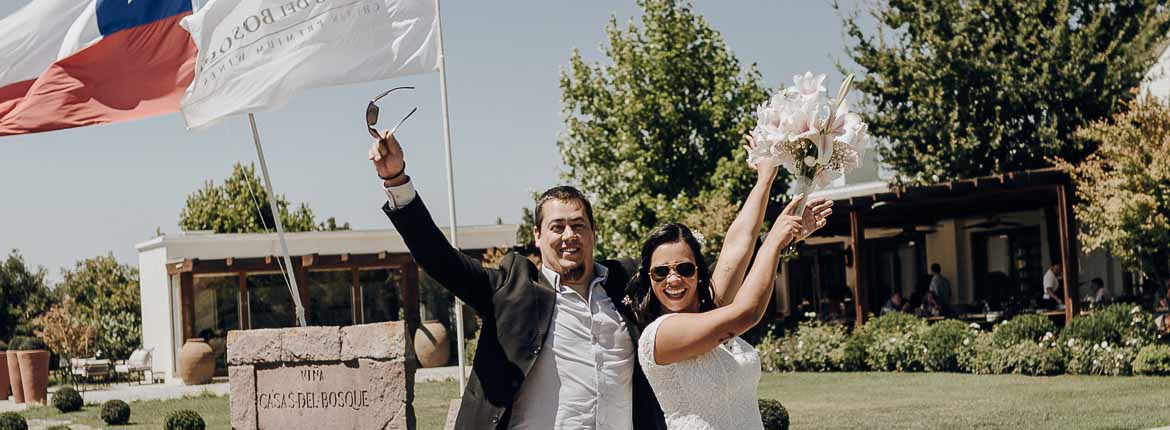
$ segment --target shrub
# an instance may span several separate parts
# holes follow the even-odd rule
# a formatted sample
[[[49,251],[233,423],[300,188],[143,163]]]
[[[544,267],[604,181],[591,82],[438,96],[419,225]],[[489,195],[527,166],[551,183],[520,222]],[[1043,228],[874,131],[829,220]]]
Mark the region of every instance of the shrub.
[[[962,370],[975,374],[1002,374],[1007,368],[1004,350],[995,346],[992,334],[980,332],[971,340],[964,340],[963,347],[958,350],[957,358],[959,366]]]
[[[205,422],[199,414],[191,410],[179,410],[170,413],[165,420],[164,430],[205,430]]]
[[[29,338],[25,336],[15,336],[8,342],[8,350],[17,351],[21,350],[21,346]]]
[[[1077,339],[1070,339],[1063,345],[1068,352],[1068,360],[1067,371],[1072,374],[1095,375],[1107,375],[1114,376],[1131,374],[1136,352],[1135,348],[1111,344],[1107,342],[1093,343],[1082,342]]]
[[[72,430],[69,426],[65,425],[55,425],[53,426],[49,427],[45,430]]]
[[[769,333],[762,338],[755,347],[760,358],[761,362],[761,367],[764,372],[782,372],[795,370],[794,363],[791,350],[794,349],[795,342],[792,337],[777,337]]]
[[[790,424],[789,417],[787,410],[779,401],[768,399],[759,399],[759,408],[761,415],[764,429],[769,430],[787,430]]]
[[[867,339],[861,335],[855,334],[847,339],[842,348],[841,369],[849,371],[861,371],[868,370],[868,366],[866,362],[867,356],[866,352],[867,344]]]
[[[8,345],[6,342],[2,341],[0,341],[0,352],[2,352],[7,351],[8,347]]]
[[[925,353],[922,361],[926,371],[958,371],[958,352],[964,345],[964,340],[972,341],[978,332],[959,320],[945,320],[930,326],[923,334],[922,342],[925,348]]]
[[[1138,348],[1153,343],[1156,338],[1157,331],[1152,314],[1127,304],[1115,304],[1085,316],[1075,318],[1061,334],[1061,343],[1065,344],[1071,339],[1090,344],[1099,344],[1103,343]]]
[[[875,318],[861,328],[855,335],[864,346],[865,366],[873,370],[884,371],[904,371],[921,370],[923,353],[922,334],[927,328],[925,321],[911,315],[898,312],[894,312]],[[850,354],[850,361],[857,359],[857,345],[853,345]]]
[[[79,393],[74,388],[66,386],[58,390],[52,397],[52,405],[62,413],[77,411],[81,409],[83,405],[83,400]]]
[[[129,405],[123,401],[114,399],[106,402],[102,406],[100,416],[103,421],[110,425],[122,425],[128,423],[131,414],[131,410]]]
[[[28,425],[23,416],[13,412],[6,412],[4,413],[0,413],[0,430],[28,430]]]
[[[1043,376],[1059,374],[1064,371],[1065,359],[1063,350],[1056,343],[1053,336],[1049,334],[1039,342],[1025,341],[1014,344],[1002,353],[1002,358],[1000,362],[1004,364],[1004,371],[1019,374],[1035,376]]]
[[[995,345],[1002,348],[1006,348],[1021,342],[1038,342],[1046,335],[1057,332],[1056,327],[1047,316],[1036,314],[1021,314],[996,326],[993,331],[993,340]]]
[[[795,337],[795,346],[789,350],[795,370],[808,371],[827,371],[836,370],[841,367],[842,352],[841,348],[847,338],[845,328],[839,325],[816,322],[802,323],[797,330]]]
[[[1133,373],[1140,375],[1170,376],[1170,346],[1164,345],[1146,345],[1138,353],[1133,363]]]
[[[18,346],[11,348],[13,350],[20,351],[50,350],[46,344],[42,339],[35,337],[26,337],[20,342]]]

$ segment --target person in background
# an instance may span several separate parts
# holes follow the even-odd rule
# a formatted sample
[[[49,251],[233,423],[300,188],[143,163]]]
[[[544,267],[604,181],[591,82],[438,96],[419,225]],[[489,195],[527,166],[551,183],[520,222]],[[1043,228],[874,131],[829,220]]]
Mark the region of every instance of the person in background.
[[[1104,281],[1100,278],[1095,278],[1090,281],[1093,290],[1092,301],[1093,305],[1098,308],[1110,305],[1113,301],[1112,293],[1105,286]]]
[[[933,291],[928,291],[925,296],[922,304],[917,310],[916,315],[920,317],[925,317],[940,316],[944,314],[944,309],[937,296]]]
[[[1061,264],[1053,263],[1043,277],[1043,300],[1047,302],[1050,301],[1055,304],[1057,308],[1064,309],[1064,296],[1060,291],[1061,281],[1062,277]]]
[[[931,266],[931,279],[929,287],[929,291],[935,294],[941,304],[950,304],[951,292],[950,282],[941,274],[941,266],[937,263],[933,263]]]
[[[881,314],[884,315],[893,312],[905,312],[910,305],[903,299],[900,291],[895,291],[881,309]]]

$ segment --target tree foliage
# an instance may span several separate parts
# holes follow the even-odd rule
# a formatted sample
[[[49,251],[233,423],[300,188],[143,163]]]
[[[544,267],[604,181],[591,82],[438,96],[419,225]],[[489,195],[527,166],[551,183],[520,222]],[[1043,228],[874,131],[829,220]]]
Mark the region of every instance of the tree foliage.
[[[754,182],[754,171],[746,166],[743,135],[754,126],[753,111],[769,96],[754,65],[744,68],[726,46],[720,34],[691,9],[689,2],[673,0],[638,0],[643,13],[640,25],[633,20],[623,27],[614,16],[606,27],[608,43],[601,48],[609,63],[589,63],[575,49],[560,81],[566,130],[557,143],[567,170],[563,176],[595,200],[599,256],[636,255],[646,234],[660,223],[683,220],[683,215],[698,213],[711,207],[735,206],[746,196]],[[725,231],[727,224],[702,226],[691,224],[698,231]],[[716,224],[724,219],[702,218],[698,222]],[[707,248],[718,250],[719,244],[709,240]],[[774,195],[783,190],[783,185],[774,188]]]
[[[1152,275],[1163,285],[1167,275],[1167,262],[1170,255],[1170,139],[1170,107],[1148,98],[1131,104],[1131,109],[1112,118],[1095,121],[1079,131],[1077,136],[1094,143],[1098,150],[1078,164],[1060,160],[1059,165],[1072,176],[1076,184],[1077,203],[1073,206],[1081,228],[1079,237],[1085,250],[1106,249],[1131,271]]]
[[[185,207],[180,211],[179,224],[184,231],[209,230],[218,233],[247,233],[275,231],[275,224],[266,189],[255,172],[255,166],[236,163],[230,176],[219,187],[211,180],[205,182],[202,188],[189,195]],[[332,217],[317,225],[313,210],[303,202],[290,212],[290,203],[282,194],[275,197],[284,229],[290,232],[329,230],[349,230],[349,223],[340,224]]]
[[[138,271],[135,267],[118,263],[112,254],[78,261],[72,270],[63,270],[63,280],[54,290],[62,299],[73,301],[71,313],[96,329],[94,344],[95,352],[100,352],[103,357],[124,359],[141,345],[141,309]]]
[[[49,309],[54,299],[46,281],[47,274],[44,268],[39,267],[34,270],[27,265],[22,255],[16,250],[12,250],[7,257],[0,259],[0,339],[5,341],[17,335],[28,336],[33,334],[32,320]]]
[[[866,16],[857,11],[843,16],[849,57],[863,70],[857,83],[871,133],[887,144],[878,149],[884,161],[895,169],[898,182],[926,183],[1052,166],[1048,160],[1054,157],[1076,162],[1095,150],[1094,143],[1075,138],[1074,131],[1093,120],[1106,118],[1120,110],[1156,59],[1170,26],[1166,0],[1022,0],[891,0],[876,3]],[[876,33],[868,33],[869,18],[876,22]]]

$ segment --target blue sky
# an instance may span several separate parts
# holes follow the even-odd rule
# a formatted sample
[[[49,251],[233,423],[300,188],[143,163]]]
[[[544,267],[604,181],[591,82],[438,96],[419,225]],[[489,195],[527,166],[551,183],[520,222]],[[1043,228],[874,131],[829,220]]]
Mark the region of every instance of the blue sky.
[[[256,162],[246,116],[233,117],[202,132],[187,131],[180,117],[174,114],[136,121],[0,139],[0,249],[19,249],[29,263],[46,267],[52,279],[60,279],[60,270],[80,259],[111,252],[122,262],[138,265],[133,245],[153,237],[156,227],[169,234],[178,234],[177,219],[186,197],[208,179],[222,180],[236,161]],[[443,6],[458,219],[460,226],[518,221],[521,206],[531,205],[531,192],[559,184],[561,161],[555,142],[563,129],[558,78],[573,48],[579,48],[588,60],[599,60],[606,21],[614,14],[623,22],[639,13],[633,0],[507,2],[447,1]],[[413,95],[396,94],[381,105],[385,119],[402,114],[413,104],[420,109],[398,133],[406,151],[411,177],[441,226],[449,223],[438,79],[437,73],[393,80],[310,90],[280,109],[256,114],[275,189],[294,202],[308,202],[321,220],[332,215],[360,230],[391,227],[379,209],[384,196],[365,155],[369,139],[363,125],[366,100],[392,86],[415,85]],[[832,64],[845,58],[840,21],[828,0],[700,1],[696,6],[744,64],[756,63],[769,87],[789,82],[794,74],[809,70],[828,74],[831,89],[842,80]],[[7,16],[29,1],[0,1],[0,16]]]

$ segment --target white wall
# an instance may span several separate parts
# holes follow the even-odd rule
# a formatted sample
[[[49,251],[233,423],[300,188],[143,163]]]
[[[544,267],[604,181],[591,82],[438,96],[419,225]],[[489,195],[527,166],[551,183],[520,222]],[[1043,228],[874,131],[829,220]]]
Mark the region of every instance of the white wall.
[[[171,288],[166,268],[167,259],[166,248],[159,247],[139,253],[140,287],[142,310],[142,339],[144,348],[152,348],[152,366],[156,375],[161,375],[168,380],[173,378],[175,358],[173,322],[171,316],[173,305],[171,298]]]

